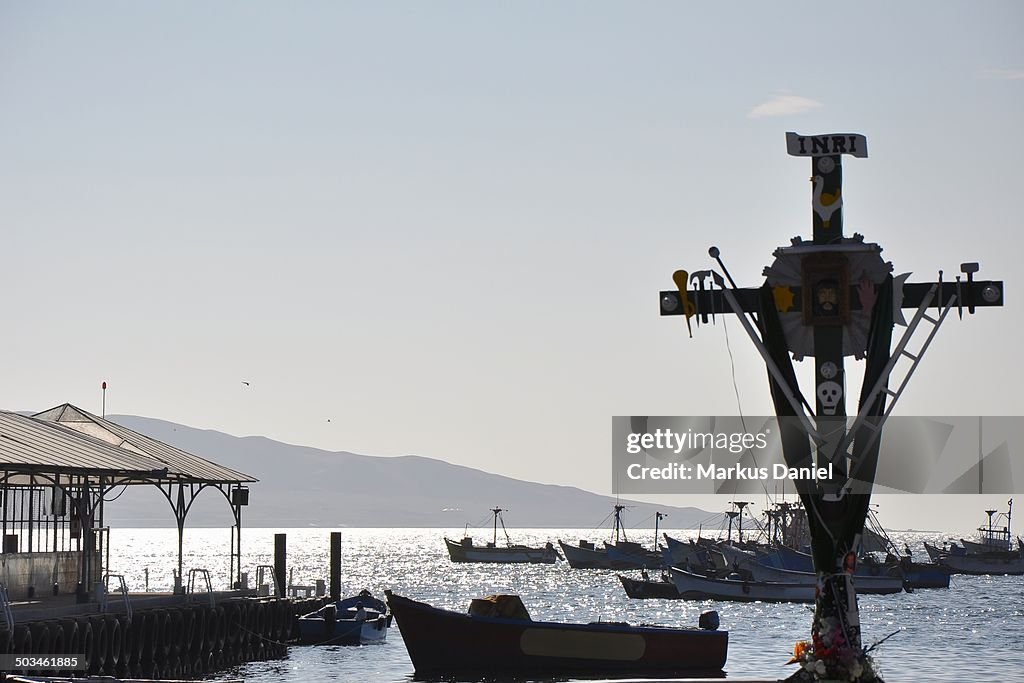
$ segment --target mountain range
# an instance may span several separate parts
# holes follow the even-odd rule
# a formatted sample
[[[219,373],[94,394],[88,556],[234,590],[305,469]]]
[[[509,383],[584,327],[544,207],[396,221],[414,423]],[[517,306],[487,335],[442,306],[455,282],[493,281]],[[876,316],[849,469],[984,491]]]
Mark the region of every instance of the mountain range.
[[[250,485],[250,504],[243,509],[243,527],[427,527],[460,529],[469,522],[490,526],[490,507],[505,507],[504,519],[510,527],[537,528],[585,528],[607,525],[615,499],[576,488],[524,481],[434,459],[412,455],[389,457],[371,456],[292,445],[257,436],[238,437],[216,431],[198,429],[153,418],[122,415],[107,418],[146,435],[254,477],[261,480]],[[165,499],[153,487],[131,487],[108,496],[104,522],[120,526],[174,526],[174,518]],[[626,524],[652,527],[655,510],[668,515],[662,525],[671,528],[696,528],[701,521],[707,526],[711,513],[692,507],[671,507],[623,500]],[[229,505],[217,491],[205,491],[197,497],[187,519],[187,526],[229,526],[232,522]]]

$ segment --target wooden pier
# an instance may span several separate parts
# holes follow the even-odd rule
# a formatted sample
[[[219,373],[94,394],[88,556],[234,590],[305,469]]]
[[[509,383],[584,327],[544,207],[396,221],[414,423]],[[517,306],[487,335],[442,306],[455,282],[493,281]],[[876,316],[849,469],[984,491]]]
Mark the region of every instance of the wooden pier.
[[[12,604],[13,630],[0,629],[0,654],[45,655],[84,655],[84,669],[76,672],[32,671],[39,675],[102,675],[123,678],[176,679],[196,677],[250,661],[270,659],[284,656],[287,646],[296,636],[296,617],[323,606],[325,598],[294,599],[271,597],[254,597],[252,590],[183,595],[146,593],[130,595],[130,614],[125,603],[111,601],[101,614],[96,604],[77,604],[72,596],[60,596]],[[4,673],[30,673],[25,670]]]

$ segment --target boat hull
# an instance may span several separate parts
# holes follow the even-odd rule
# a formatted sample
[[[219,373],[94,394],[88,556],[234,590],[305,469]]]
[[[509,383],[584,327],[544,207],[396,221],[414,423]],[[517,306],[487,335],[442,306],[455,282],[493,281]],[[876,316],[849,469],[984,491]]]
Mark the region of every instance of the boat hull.
[[[951,573],[973,575],[1024,575],[1024,552],[993,553],[985,555],[975,554],[956,554],[944,551],[925,542],[925,547],[933,562],[948,567]]]
[[[662,566],[663,562],[661,554],[649,551],[638,543],[628,542],[621,542],[617,544],[610,544],[606,542],[604,546],[611,569],[621,570],[653,568]]]
[[[745,602],[792,602],[809,603],[815,600],[815,585],[784,583],[772,583],[727,579],[712,579],[677,569],[670,569],[672,579],[681,598],[691,600],[719,600]]]
[[[721,631],[629,626],[615,623],[585,624],[567,624],[471,615],[437,608],[389,593],[388,602],[398,624],[417,675],[561,675],[675,673],[694,675],[720,675],[727,657],[728,633]]]
[[[617,575],[628,597],[632,599],[681,599],[680,594],[674,583],[667,581],[638,580],[622,575]]]
[[[817,575],[813,573],[792,571],[768,566],[761,563],[752,555],[724,544],[720,549],[736,570],[749,573],[751,581],[799,584],[804,584],[814,587],[817,583]],[[904,580],[901,572],[893,576],[882,575],[868,576],[857,574],[853,576],[854,585],[858,594],[892,594],[901,592],[904,588]]]
[[[571,545],[559,540],[563,554],[570,567],[577,569],[610,569],[611,565],[607,553],[604,549],[594,549]]]
[[[387,630],[387,617],[382,615],[374,619],[361,622],[349,619],[340,619],[332,622],[318,616],[303,617],[297,620],[299,635],[299,643],[304,644],[359,645],[378,643],[386,640]]]
[[[297,618],[297,625],[300,644],[355,645],[377,643],[385,640],[391,617],[384,602],[366,593],[328,604],[316,611]],[[356,619],[359,607],[364,607],[363,619]]]
[[[557,552],[553,547],[543,548],[534,548],[516,545],[507,547],[493,546],[478,546],[462,543],[445,538],[446,544],[451,561],[456,562],[479,563],[535,563],[550,564],[555,562],[558,558]]]

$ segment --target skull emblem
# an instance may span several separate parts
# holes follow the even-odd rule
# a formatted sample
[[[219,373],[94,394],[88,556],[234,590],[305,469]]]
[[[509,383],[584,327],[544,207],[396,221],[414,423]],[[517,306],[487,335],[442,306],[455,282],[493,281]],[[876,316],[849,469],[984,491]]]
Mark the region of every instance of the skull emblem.
[[[821,403],[824,414],[829,416],[835,415],[837,406],[843,391],[841,385],[833,381],[827,381],[817,385],[817,396]]]

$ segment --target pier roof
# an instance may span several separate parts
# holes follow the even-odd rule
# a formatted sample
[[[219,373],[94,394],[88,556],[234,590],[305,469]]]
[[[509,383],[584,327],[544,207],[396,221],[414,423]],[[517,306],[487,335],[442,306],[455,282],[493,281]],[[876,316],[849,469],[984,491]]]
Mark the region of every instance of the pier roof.
[[[27,483],[30,475],[61,475],[83,477],[96,480],[102,477],[112,484],[152,484],[161,482],[233,484],[258,481],[253,477],[225,467],[162,442],[68,404],[63,404],[30,417],[7,411],[0,411],[0,469],[9,474],[6,484]]]

